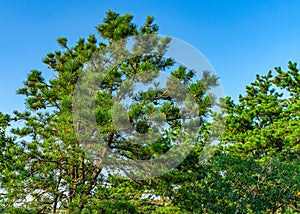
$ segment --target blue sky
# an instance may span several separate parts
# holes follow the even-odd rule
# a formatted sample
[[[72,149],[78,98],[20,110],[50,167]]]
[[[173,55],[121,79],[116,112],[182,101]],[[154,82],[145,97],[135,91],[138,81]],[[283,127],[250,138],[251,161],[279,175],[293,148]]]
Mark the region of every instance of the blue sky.
[[[263,74],[277,66],[285,68],[289,60],[300,62],[300,0],[294,0],[219,0],[201,1],[203,0],[185,1],[175,0],[147,1],[133,0],[129,1],[111,0],[106,1],[86,0],[59,0],[46,1],[28,0],[0,0],[0,45],[1,49],[0,54],[1,63],[0,72],[0,111],[9,113],[16,109],[23,109],[24,97],[16,95],[16,91],[22,84],[30,70],[37,69],[44,71],[47,77],[52,77],[41,59],[49,52],[57,50],[56,38],[62,36],[68,38],[71,44],[75,43],[79,37],[86,37],[91,33],[96,33],[95,27],[102,22],[107,10],[111,9],[120,13],[130,13],[135,16],[134,20],[137,24],[141,25],[148,14],[154,16],[162,34],[174,36],[192,45],[202,52],[209,60],[219,76],[226,95],[236,99],[239,94],[244,92],[245,86],[255,79],[256,73]]]

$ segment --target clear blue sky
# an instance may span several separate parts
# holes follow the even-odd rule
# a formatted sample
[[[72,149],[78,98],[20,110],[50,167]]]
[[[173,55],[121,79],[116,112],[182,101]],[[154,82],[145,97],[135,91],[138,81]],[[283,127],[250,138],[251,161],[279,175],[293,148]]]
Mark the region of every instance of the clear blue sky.
[[[49,73],[41,61],[47,52],[53,51],[60,48],[56,43],[56,38],[60,36],[68,37],[72,45],[80,37],[85,37],[92,33],[96,33],[95,26],[102,22],[106,11],[110,9],[122,13],[130,13],[135,16],[134,20],[137,24],[141,25],[147,15],[153,15],[160,27],[160,33],[177,37],[191,44],[201,51],[211,62],[220,78],[226,95],[231,96],[236,99],[239,94],[244,92],[245,86],[255,79],[256,73],[264,74],[275,66],[280,65],[285,68],[289,60],[300,62],[300,0],[294,0],[204,0],[185,1],[179,0],[168,1],[164,0],[150,1],[132,0],[128,1],[114,0],[99,1],[93,0],[54,0],[50,1],[24,0],[0,0],[0,25],[1,29],[0,38],[1,77],[0,82],[0,111],[10,113],[14,109],[23,109],[24,97],[15,94],[16,90],[21,87],[31,69],[38,69]]]

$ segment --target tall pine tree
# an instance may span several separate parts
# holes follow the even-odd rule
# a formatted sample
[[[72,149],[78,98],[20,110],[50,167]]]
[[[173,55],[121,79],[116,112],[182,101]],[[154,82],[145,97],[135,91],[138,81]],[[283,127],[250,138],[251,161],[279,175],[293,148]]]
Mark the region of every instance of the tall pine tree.
[[[115,12],[108,11],[103,23],[96,27],[102,39],[100,43],[92,33],[87,39],[80,38],[74,46],[70,47],[66,38],[58,38],[57,42],[63,49],[47,54],[43,61],[55,75],[54,79],[45,80],[41,71],[35,70],[31,71],[26,80],[23,87],[17,91],[26,97],[26,112],[15,112],[16,121],[23,121],[23,126],[12,130],[16,138],[12,140],[1,135],[1,141],[8,142],[0,149],[7,151],[8,158],[1,167],[0,183],[4,193],[1,196],[1,208],[12,213],[56,213],[60,212],[73,213],[100,213],[123,212],[127,213],[161,211],[177,212],[192,211],[188,206],[181,208],[174,203],[178,189],[183,188],[185,183],[197,174],[200,179],[201,169],[198,158],[205,142],[206,117],[213,102],[213,98],[206,93],[208,89],[217,85],[217,77],[206,72],[203,81],[195,80],[195,73],[182,66],[176,68],[173,59],[163,58],[171,39],[167,37],[162,38],[158,37],[158,26],[153,23],[153,17],[147,17],[145,24],[139,28],[132,22],[133,16],[129,14],[121,15]],[[184,124],[181,118],[180,106],[176,100],[166,93],[166,89],[158,88],[150,88],[143,92],[139,92],[134,96],[135,102],[128,110],[128,120],[133,130],[141,134],[150,133],[153,126],[149,125],[150,116],[154,111],[157,121],[165,118],[166,122],[164,128],[159,130],[162,135],[151,144],[137,144],[126,139],[114,125],[112,115],[112,107],[114,98],[124,84],[135,75],[140,76],[145,83],[158,75],[159,71],[171,69],[170,75],[187,88],[197,105],[196,110],[199,123],[194,134],[198,139],[190,155],[174,170],[157,178],[149,178],[145,180],[134,180],[127,176],[127,170],[122,168],[122,164],[113,165],[113,173],[108,175],[109,168],[104,166],[102,160],[107,154],[106,147],[119,157],[128,160],[147,160],[162,155],[174,146],[174,139],[181,135]],[[84,142],[84,138],[78,138],[78,134],[87,125],[73,120],[73,99],[78,79],[87,69],[94,59],[111,65],[108,73],[94,93],[95,115],[97,127],[96,136],[101,146],[100,153],[96,158],[92,158],[86,154],[92,151],[82,148],[90,142]],[[130,36],[135,36],[138,47],[147,48],[140,55],[121,61],[115,60],[125,47],[117,42]],[[142,35],[155,35],[148,40],[139,41]],[[152,71],[150,76],[140,74]]]

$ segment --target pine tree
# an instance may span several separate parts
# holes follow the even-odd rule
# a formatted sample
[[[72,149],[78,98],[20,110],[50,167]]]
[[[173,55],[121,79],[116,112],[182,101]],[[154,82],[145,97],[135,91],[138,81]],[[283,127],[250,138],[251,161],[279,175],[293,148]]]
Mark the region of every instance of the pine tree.
[[[288,67],[288,71],[284,72],[280,67],[275,67],[275,72],[269,71],[266,76],[257,75],[255,81],[246,87],[246,91],[245,95],[240,95],[239,100],[237,104],[230,98],[223,99],[222,104],[223,108],[227,115],[225,118],[226,128],[222,138],[222,144],[213,163],[214,173],[216,179],[211,179],[211,184],[215,186],[213,189],[222,189],[222,193],[216,191],[211,195],[219,199],[213,203],[223,204],[223,207],[213,208],[217,211],[228,212],[256,213],[261,212],[291,212],[289,211],[299,212],[300,205],[299,200],[296,196],[300,186],[299,141],[299,80],[300,75],[296,63],[289,62]],[[223,176],[218,175],[219,171],[223,172]]]
[[[26,97],[26,112],[15,111],[16,121],[22,121],[23,126],[12,130],[16,138],[3,146],[2,150],[8,150],[10,159],[4,161],[4,166],[1,170],[1,188],[6,191],[1,197],[2,207],[8,212],[17,213],[56,213],[60,212],[75,213],[145,212],[156,211],[184,212],[185,208],[180,208],[173,202],[178,188],[183,188],[190,178],[200,173],[201,167],[198,158],[205,142],[203,138],[206,127],[206,117],[214,101],[207,93],[208,89],[217,85],[218,78],[206,72],[203,78],[210,81],[195,80],[195,73],[182,66],[176,68],[173,59],[163,58],[170,42],[170,37],[159,38],[158,27],[154,22],[153,17],[147,17],[145,24],[139,28],[132,22],[133,16],[129,14],[122,15],[109,10],[103,23],[96,27],[101,39],[100,43],[93,33],[86,39],[80,38],[74,46],[70,47],[66,38],[61,37],[56,40],[62,49],[49,54],[42,60],[56,76],[46,81],[41,71],[32,70],[18,93]],[[160,130],[161,136],[150,145],[137,144],[127,140],[114,126],[111,108],[117,93],[122,99],[122,86],[126,85],[126,81],[136,76],[146,83],[154,79],[160,71],[170,69],[171,82],[175,79],[187,88],[198,107],[191,106],[190,110],[195,110],[199,123],[192,136],[188,136],[188,141],[195,137],[198,139],[192,152],[176,169],[160,177],[135,180],[130,178],[131,173],[120,164],[110,166],[104,165],[109,149],[120,159],[133,160],[147,160],[165,153],[174,145],[175,140],[182,135],[181,127],[185,125],[180,117],[181,112],[176,100],[162,88],[150,88],[133,96],[136,102],[130,106],[127,120],[136,132],[143,134],[151,132],[152,126],[147,122],[151,114],[157,117],[155,121],[166,118],[165,130]],[[96,135],[99,145],[85,141],[85,134],[91,136],[89,125],[86,121],[74,121],[74,105],[79,109],[86,103],[79,100],[74,104],[74,99],[77,83],[83,73],[92,71],[94,61],[98,67],[109,65],[109,71],[92,96],[95,106],[94,112],[97,128]],[[120,53],[124,53],[125,45],[122,41],[131,36],[135,36],[135,53],[132,58],[119,61]],[[96,149],[97,154],[91,154],[92,150],[87,148],[86,144]],[[89,114],[75,115],[75,117],[89,117]],[[90,88],[82,85],[81,92]],[[7,140],[1,134],[1,142]],[[89,81],[96,80],[92,74]],[[181,97],[177,95],[178,99],[187,99],[187,97]],[[148,71],[151,71],[149,75],[142,75]],[[167,90],[172,92],[172,87]],[[112,172],[108,176],[107,171]]]

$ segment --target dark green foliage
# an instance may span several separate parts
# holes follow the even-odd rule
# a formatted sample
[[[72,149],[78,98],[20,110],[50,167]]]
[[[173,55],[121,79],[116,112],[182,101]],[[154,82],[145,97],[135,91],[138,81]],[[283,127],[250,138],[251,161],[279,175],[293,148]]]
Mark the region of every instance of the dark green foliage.
[[[206,95],[206,89],[217,85],[217,78],[207,73],[204,79],[209,77],[211,82],[193,80],[194,72],[182,66],[175,68],[173,60],[163,57],[171,40],[169,37],[161,38],[157,35],[158,28],[153,17],[147,17],[144,25],[139,28],[132,22],[133,16],[129,14],[121,15],[112,11],[108,11],[103,23],[96,27],[101,38],[99,43],[95,35],[91,35],[86,39],[80,38],[74,46],[70,47],[66,38],[61,37],[56,40],[62,49],[49,54],[42,60],[56,76],[52,79],[45,80],[41,71],[35,70],[31,71],[26,80],[23,87],[17,91],[26,97],[26,112],[15,112],[16,121],[22,121],[22,125],[12,129],[15,139],[5,136],[4,129],[9,125],[10,117],[1,114],[1,158],[1,175],[0,179],[1,187],[5,192],[1,197],[1,207],[10,213],[56,213],[60,212],[73,213],[122,213],[155,212],[159,213],[174,212],[184,212],[185,210],[172,204],[176,188],[184,182],[189,182],[185,174],[191,168],[195,174],[198,165],[197,156],[195,152],[187,158],[181,166],[164,176],[140,181],[135,181],[126,176],[127,171],[119,165],[104,168],[102,164],[102,159],[106,155],[104,149],[98,156],[98,161],[89,158],[76,137],[76,133],[81,131],[85,124],[74,124],[72,114],[74,90],[78,79],[85,70],[85,65],[92,60],[94,56],[102,51],[107,51],[100,60],[103,63],[111,63],[111,69],[95,94],[95,115],[101,144],[105,145],[122,158],[137,160],[146,160],[163,154],[169,150],[180,131],[182,124],[180,120],[180,110],[172,96],[167,94],[165,89],[157,87],[135,94],[133,98],[135,102],[128,110],[128,120],[134,131],[142,134],[151,132],[152,127],[149,121],[151,114],[158,121],[166,119],[166,128],[159,131],[163,134],[150,145],[136,144],[125,139],[123,135],[114,127],[111,109],[114,97],[118,93],[123,93],[121,86],[136,75],[142,82],[147,83],[157,76],[160,71],[172,68],[171,74],[186,86],[195,98],[196,102],[199,106],[199,116],[204,118],[212,105],[212,100]],[[140,36],[149,34],[156,35],[142,39],[137,39],[137,44],[133,47],[134,57],[121,62],[117,61],[118,55],[125,48],[120,45],[116,47],[115,42],[130,36]],[[199,134],[204,128],[205,122],[199,124]],[[107,171],[113,172],[109,177]],[[198,146],[199,152],[203,146]],[[146,50],[146,54],[139,54]],[[121,171],[123,176],[117,175]],[[144,75],[149,70],[150,74]]]
[[[158,37],[158,27],[151,16],[147,17],[144,25],[138,28],[132,21],[134,16],[128,14],[122,15],[109,10],[103,23],[96,27],[101,39],[92,34],[86,39],[80,38],[75,45],[70,46],[67,39],[61,37],[56,40],[62,49],[49,54],[42,60],[56,76],[46,81],[41,71],[32,70],[18,93],[26,97],[26,111],[22,112],[14,111],[14,117],[0,113],[0,213],[3,209],[7,213],[274,213],[278,212],[287,213],[299,212],[300,184],[299,141],[300,125],[299,121],[300,107],[300,75],[296,63],[289,63],[287,72],[278,67],[274,77],[271,71],[265,76],[258,75],[255,81],[246,88],[246,94],[240,97],[237,104],[230,98],[223,99],[220,103],[224,115],[213,113],[214,123],[207,123],[215,98],[207,92],[218,84],[218,78],[207,71],[203,73],[202,79],[196,80],[194,71],[182,66],[177,66],[172,59],[163,58],[172,39]],[[112,106],[115,99],[120,101],[134,78],[146,84],[158,76],[159,71],[170,71],[171,78],[168,83],[172,86],[176,78],[191,94],[197,105],[196,111],[199,122],[194,132],[197,140],[191,152],[176,168],[159,177],[136,180],[130,178],[130,171],[119,164],[104,167],[103,162],[108,147],[121,160],[147,160],[163,155],[174,146],[183,125],[181,110],[178,105],[179,101],[187,98],[174,93],[174,86],[169,88],[170,94],[158,85],[132,95],[134,102],[127,110],[128,114],[124,116],[119,105]],[[73,120],[74,92],[78,79],[83,72],[87,72],[85,67],[97,54],[105,52],[100,58],[100,62],[111,64],[110,71],[94,94],[95,106],[95,116],[100,145],[105,145],[95,159],[91,158],[78,139],[76,133],[81,133],[86,124]],[[150,144],[137,144],[125,138],[128,133],[121,115],[135,132],[145,134],[158,130],[160,137]],[[129,36],[137,36],[136,43],[133,48],[134,56],[121,62],[117,60],[125,47],[116,42]],[[216,146],[206,144],[217,139],[221,141],[214,156],[204,156],[214,154]],[[9,130],[13,121],[22,122],[17,126]],[[113,109],[119,113],[118,118],[112,118]],[[141,35],[152,35],[141,40]],[[124,129],[117,130],[115,124]],[[158,126],[153,126],[153,118]]]
[[[280,67],[275,68],[277,74],[273,75],[270,70],[266,76],[257,75],[256,80],[251,85],[246,87],[246,94],[239,97],[239,103],[235,104],[230,97],[222,101],[223,110],[228,114],[225,118],[226,122],[226,128],[222,138],[223,144],[219,149],[217,157],[213,162],[215,168],[224,173],[224,176],[217,176],[213,180],[215,184],[221,185],[213,189],[218,189],[223,188],[225,194],[221,195],[216,192],[213,194],[219,199],[214,203],[220,203],[224,205],[228,208],[232,207],[232,212],[237,210],[242,213],[259,213],[280,212],[287,213],[300,211],[299,197],[296,197],[300,184],[300,167],[299,160],[300,154],[299,131],[299,85],[298,83],[300,74],[296,63],[289,62],[288,71],[284,73]],[[229,212],[230,211],[222,208],[222,212]]]

